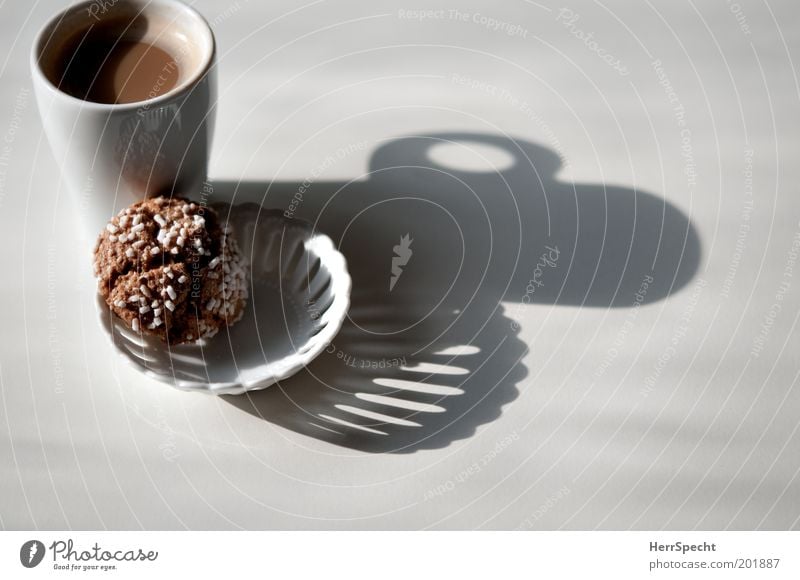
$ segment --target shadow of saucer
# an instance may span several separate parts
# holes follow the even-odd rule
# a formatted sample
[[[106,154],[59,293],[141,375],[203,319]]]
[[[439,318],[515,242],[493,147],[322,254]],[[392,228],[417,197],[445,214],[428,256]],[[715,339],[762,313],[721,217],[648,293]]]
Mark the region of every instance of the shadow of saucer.
[[[330,348],[299,374],[264,391],[225,397],[231,404],[250,413],[295,431],[350,448],[373,452],[407,452],[444,446],[445,442],[463,439],[472,435],[477,427],[499,417],[502,407],[516,398],[518,392],[515,386],[528,373],[520,361],[526,350],[513,323],[504,316],[499,304],[476,334],[465,328],[457,313],[442,310],[428,317],[414,332],[388,336],[380,340],[370,338],[359,326],[359,322],[395,325],[396,312],[368,307],[353,306],[351,321],[343,328]],[[435,343],[419,344],[435,332],[440,335]],[[441,335],[441,329],[450,326],[449,331]],[[470,333],[469,345],[463,339]]]
[[[214,197],[239,203],[254,202],[306,220],[331,237],[348,260],[354,291],[348,321],[325,353],[296,376],[265,391],[225,399],[245,411],[298,432],[355,449],[376,452],[404,452],[441,447],[471,435],[480,426],[499,416],[503,406],[518,397],[518,384],[528,373],[521,360],[527,349],[501,303],[611,307],[629,307],[664,299],[691,281],[700,261],[700,239],[687,216],[663,199],[646,192],[602,184],[571,184],[556,179],[561,163],[556,153],[526,141],[473,133],[450,133],[408,137],[386,142],[372,156],[368,179],[345,183],[215,182]]]

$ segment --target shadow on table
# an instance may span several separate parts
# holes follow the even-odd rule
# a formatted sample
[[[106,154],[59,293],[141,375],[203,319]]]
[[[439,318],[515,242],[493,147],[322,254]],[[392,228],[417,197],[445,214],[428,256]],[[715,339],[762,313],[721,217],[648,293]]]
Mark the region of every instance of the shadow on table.
[[[553,151],[528,142],[484,134],[449,133],[401,138],[386,142],[373,153],[368,179],[346,182],[214,182],[214,198],[287,210],[293,217],[306,219],[332,238],[347,258],[353,281],[352,305],[348,319],[332,346],[301,373],[267,390],[224,399],[243,410],[300,433],[351,448],[374,452],[404,452],[443,447],[468,436],[501,414],[503,406],[514,400],[528,371],[521,361],[527,350],[509,313],[521,304],[622,307],[661,300],[688,283],[700,263],[700,240],[688,217],[665,200],[645,192],[602,184],[571,184],[555,178],[562,162]]]

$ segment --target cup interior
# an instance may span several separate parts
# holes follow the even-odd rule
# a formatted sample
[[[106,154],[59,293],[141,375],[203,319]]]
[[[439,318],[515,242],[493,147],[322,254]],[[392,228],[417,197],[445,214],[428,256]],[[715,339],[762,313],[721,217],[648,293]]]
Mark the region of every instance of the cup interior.
[[[42,30],[34,46],[35,65],[50,84],[59,91],[73,94],[65,84],[65,66],[80,66],[75,61],[92,35],[101,34],[116,43],[137,42],[155,46],[169,55],[177,75],[175,82],[164,92],[156,84],[140,102],[161,98],[181,90],[205,73],[213,59],[214,39],[207,22],[193,8],[174,0],[95,0],[75,5],[55,16]],[[91,101],[92,97],[82,97]]]

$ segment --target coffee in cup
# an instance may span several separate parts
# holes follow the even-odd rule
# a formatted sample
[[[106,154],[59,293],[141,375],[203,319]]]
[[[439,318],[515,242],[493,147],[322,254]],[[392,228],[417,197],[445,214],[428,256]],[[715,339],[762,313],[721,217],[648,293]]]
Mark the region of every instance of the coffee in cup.
[[[30,57],[37,102],[47,137],[91,239],[118,210],[149,196],[178,194],[183,197],[200,196],[205,181],[215,110],[215,41],[207,22],[192,8],[176,0],[119,0],[103,3],[100,11],[97,0],[74,5],[51,19],[38,34]]]

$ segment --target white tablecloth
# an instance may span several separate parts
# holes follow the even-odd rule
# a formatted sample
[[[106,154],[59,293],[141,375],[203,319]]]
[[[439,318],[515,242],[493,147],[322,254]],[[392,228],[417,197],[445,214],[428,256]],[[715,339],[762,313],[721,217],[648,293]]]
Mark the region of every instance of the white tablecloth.
[[[97,324],[89,256],[78,249],[80,203],[64,190],[41,128],[29,78],[28,55],[34,32],[65,1],[5,2],[0,9],[0,244],[2,323],[0,350],[0,526],[5,528],[222,529],[611,528],[787,529],[800,527],[798,341],[800,198],[798,77],[800,22],[795,2],[571,2],[568,9],[548,2],[461,2],[458,9],[380,2],[193,2],[212,24],[218,39],[220,92],[211,170],[216,196],[263,197],[263,206],[285,208],[305,182],[309,184],[296,211],[342,242],[355,277],[353,321],[309,371],[247,401],[183,393],[143,377],[119,359]],[[377,389],[383,376],[435,385],[428,393],[400,392],[389,406]],[[391,295],[388,290],[394,246],[408,233],[413,253]],[[364,410],[406,420],[388,426],[362,415]],[[412,345],[393,332],[413,318]],[[407,400],[414,410],[398,409],[396,399]]]

